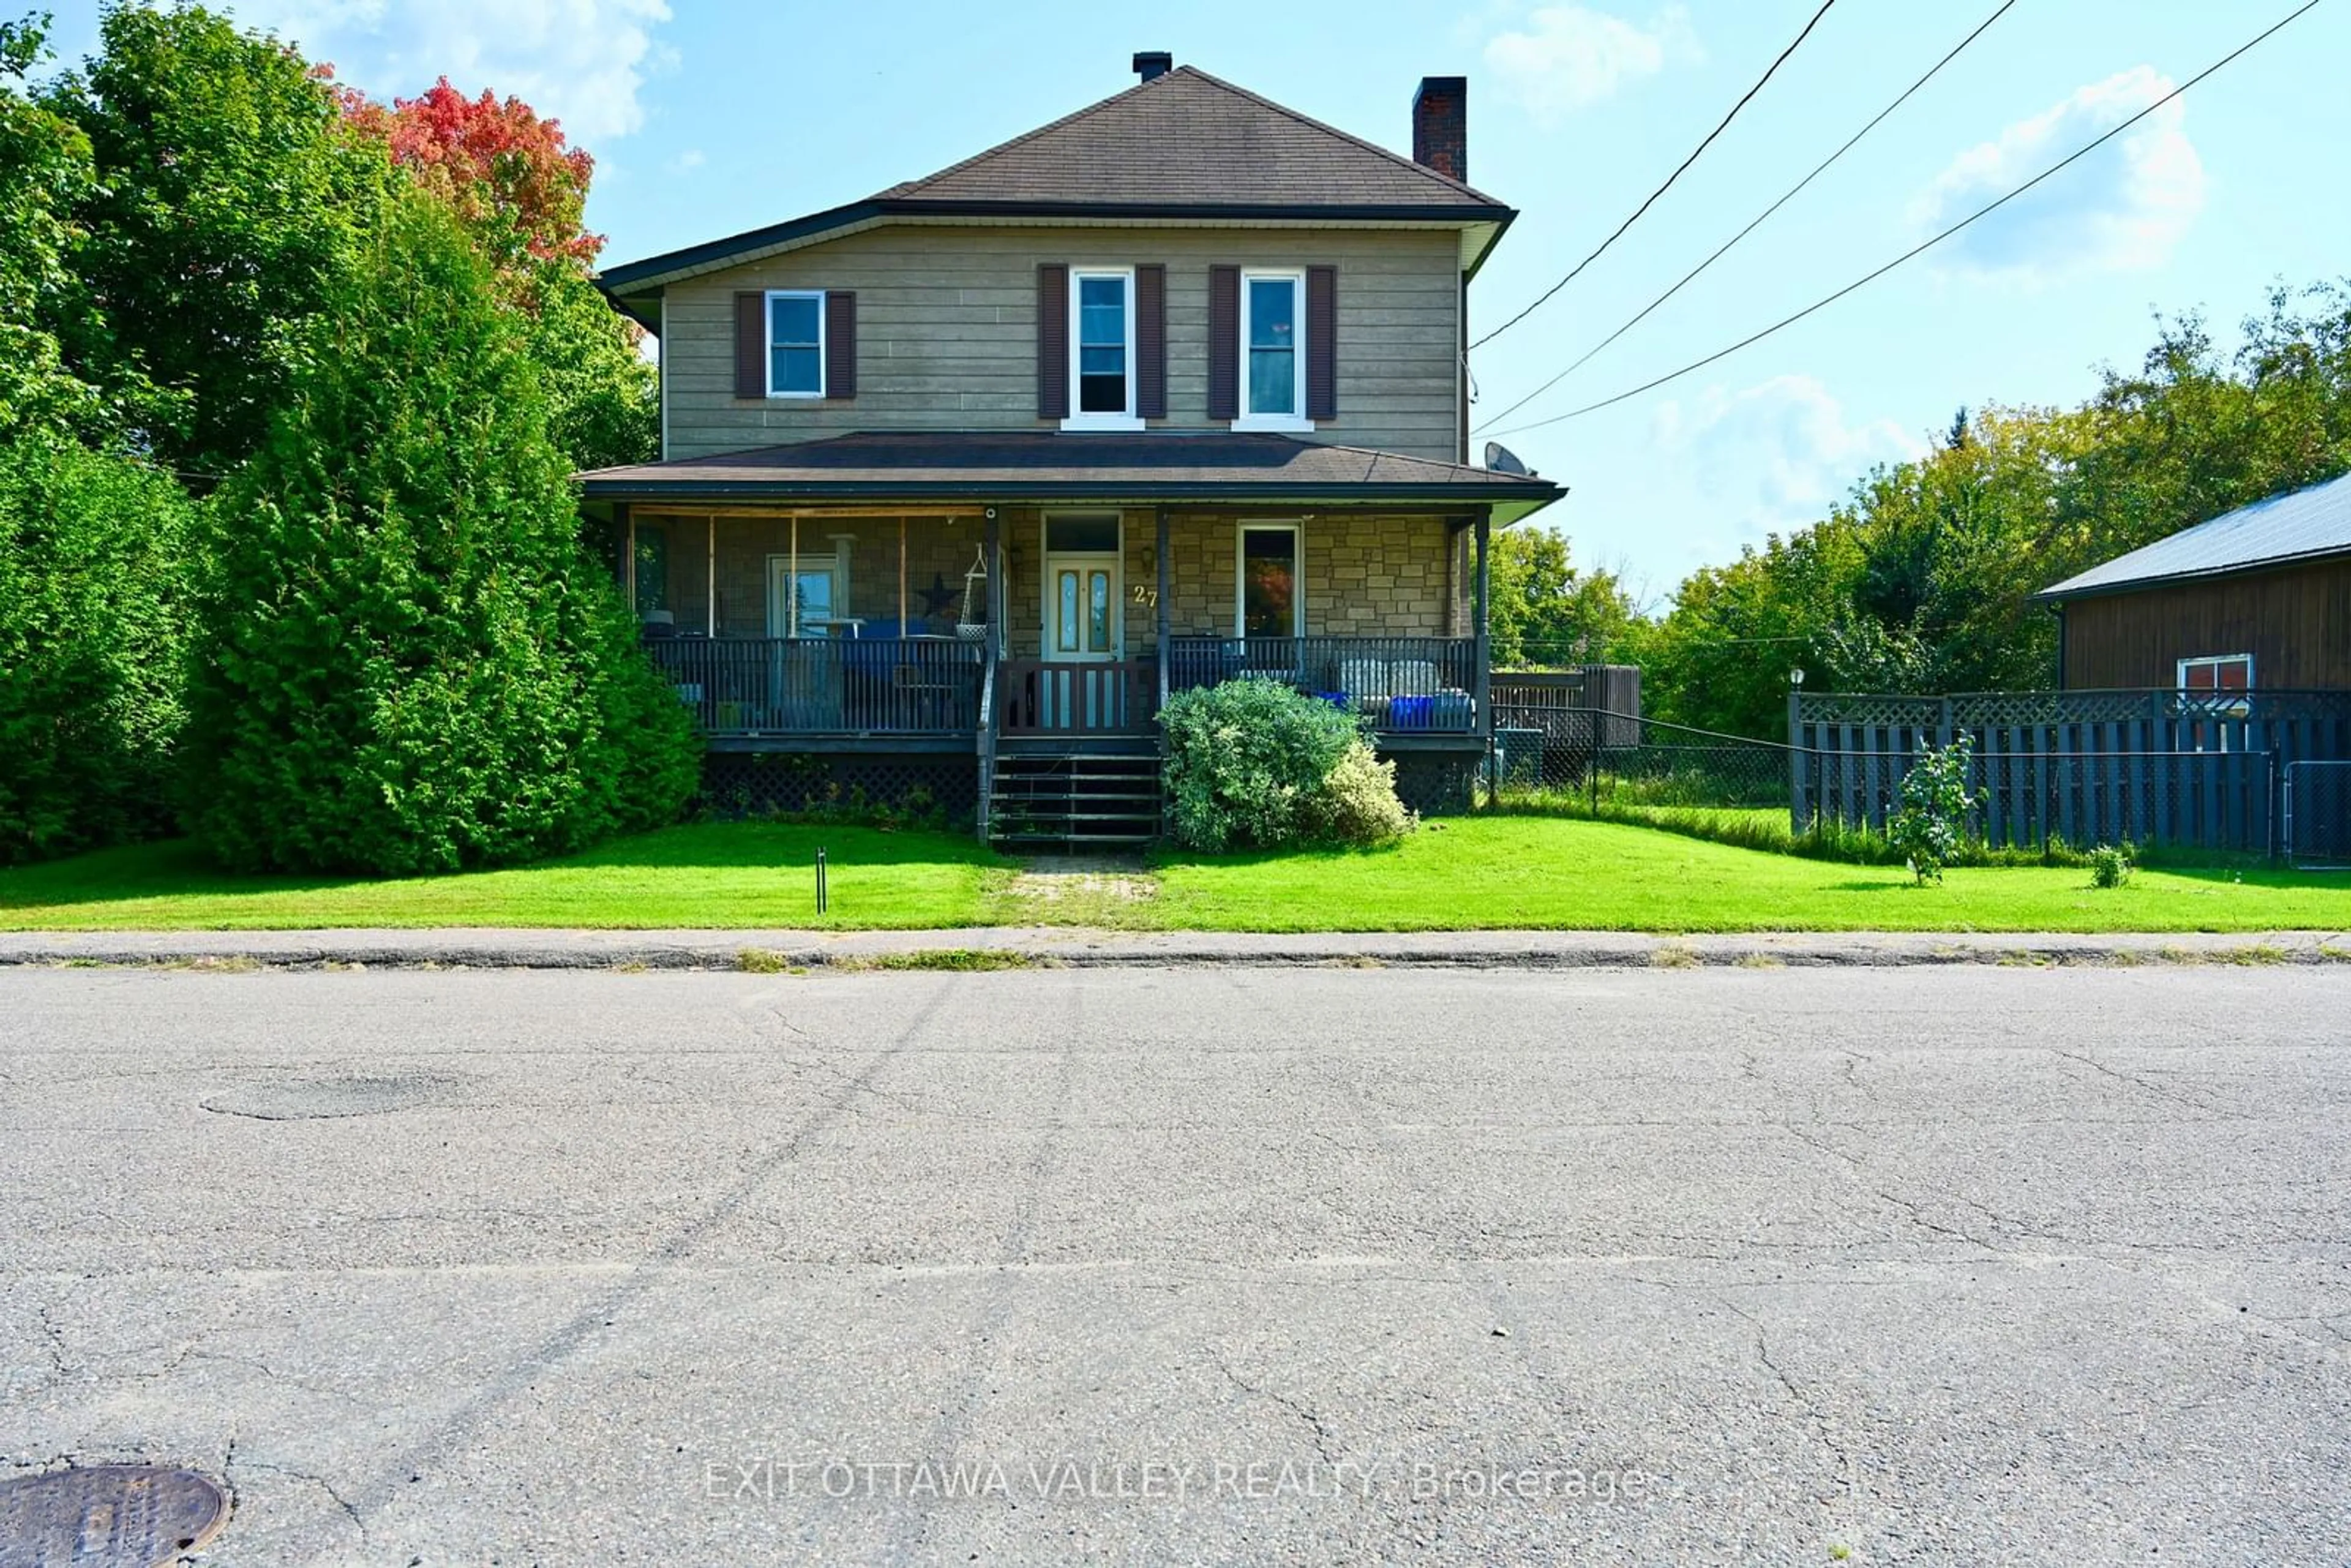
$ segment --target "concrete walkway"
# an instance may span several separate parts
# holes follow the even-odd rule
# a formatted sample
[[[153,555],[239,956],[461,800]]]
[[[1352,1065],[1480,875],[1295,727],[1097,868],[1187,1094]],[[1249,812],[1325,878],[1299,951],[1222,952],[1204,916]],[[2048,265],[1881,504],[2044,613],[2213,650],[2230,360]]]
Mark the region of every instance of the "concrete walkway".
[[[2061,935],[1830,933],[1670,936],[1604,932],[1327,933],[1323,934],[1132,933],[1073,927],[982,927],[928,931],[444,929],[220,932],[0,934],[0,966],[90,965],[303,967],[325,967],[700,970],[986,967],[1346,966],[1539,968],[1726,966],[1875,967],[1967,964],[2311,964],[2351,961],[2351,933]]]

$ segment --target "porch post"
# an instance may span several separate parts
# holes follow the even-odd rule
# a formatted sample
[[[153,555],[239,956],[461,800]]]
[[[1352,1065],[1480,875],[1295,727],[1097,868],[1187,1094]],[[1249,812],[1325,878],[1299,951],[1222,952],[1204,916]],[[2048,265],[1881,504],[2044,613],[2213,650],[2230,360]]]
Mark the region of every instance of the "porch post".
[[[715,641],[719,635],[716,583],[716,514],[706,516],[706,591],[705,634]]]
[[[790,517],[787,591],[788,601],[788,637],[797,639],[799,632],[798,571],[799,554],[799,517],[796,511]]]
[[[1486,742],[1489,801],[1498,783],[1493,775],[1493,718],[1490,701],[1490,645],[1489,622],[1490,581],[1489,564],[1490,508],[1477,512],[1474,521],[1475,559],[1475,626],[1474,662],[1475,702],[1479,729]]]
[[[907,519],[901,515],[898,527],[898,574],[897,635],[902,639],[907,635]]]
[[[637,539],[635,520],[632,509],[627,503],[622,503],[619,507],[624,527],[623,549],[624,559],[622,575],[622,583],[631,616],[633,622],[640,618],[636,588],[637,555]]]
[[[1158,707],[1165,708],[1170,691],[1170,673],[1172,615],[1170,598],[1171,565],[1169,557],[1170,522],[1167,507],[1162,506],[1155,508],[1155,640],[1157,666]]]

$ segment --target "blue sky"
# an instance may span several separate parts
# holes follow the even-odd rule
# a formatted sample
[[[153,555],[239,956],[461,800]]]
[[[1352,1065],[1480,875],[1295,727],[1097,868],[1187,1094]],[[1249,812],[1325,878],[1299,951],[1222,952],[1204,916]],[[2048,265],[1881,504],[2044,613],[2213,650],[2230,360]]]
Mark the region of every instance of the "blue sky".
[[[1144,5],[709,4],[684,0],[237,0],[242,18],[281,30],[371,92],[412,93],[445,70],[460,87],[515,91],[556,115],[601,161],[590,216],[617,262],[820,209],[937,168],[1130,84],[1129,55],[1156,47],[1355,133],[1407,151],[1409,99],[1424,73],[1470,78],[1470,178],[1523,213],[1472,292],[1479,330],[1517,311],[1627,214],[1797,31],[1818,0],[1444,4],[1401,0]],[[1659,600],[1691,569],[1817,516],[1874,462],[1917,453],[1960,404],[2072,402],[2094,389],[2099,365],[2134,362],[2152,338],[2151,312],[2202,307],[2229,331],[2277,279],[2299,285],[2351,270],[2351,209],[2338,199],[2351,115],[2339,63],[2351,57],[2351,0],[2329,4],[2011,210],[1818,317],[1683,381],[1594,415],[1508,438],[1521,456],[1573,490],[1550,514],[1583,561],[1615,567]],[[1713,271],[1510,423],[1610,395],[1722,346],[1842,285],[2098,132],[2293,8],[2294,0],[2022,0],[1970,51]],[[1499,411],[1582,353],[1760,210],[1988,14],[1997,1],[1839,0],[1805,46],[1690,173],[1601,263],[1473,360],[1482,415]],[[89,46],[89,10],[66,0],[57,40],[69,56]]]

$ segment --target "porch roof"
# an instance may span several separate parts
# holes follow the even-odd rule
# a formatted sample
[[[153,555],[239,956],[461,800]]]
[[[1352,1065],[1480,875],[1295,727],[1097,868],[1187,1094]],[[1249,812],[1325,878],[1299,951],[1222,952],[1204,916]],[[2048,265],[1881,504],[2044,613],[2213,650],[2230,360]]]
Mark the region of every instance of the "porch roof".
[[[1384,452],[1259,433],[1156,431],[1115,433],[931,431],[855,434],[705,456],[590,471],[579,476],[590,501],[865,502],[1070,502],[1150,504],[1180,501],[1283,506],[1416,503],[1440,507],[1493,507],[1496,523],[1511,523],[1560,498],[1564,487],[1548,480]]]

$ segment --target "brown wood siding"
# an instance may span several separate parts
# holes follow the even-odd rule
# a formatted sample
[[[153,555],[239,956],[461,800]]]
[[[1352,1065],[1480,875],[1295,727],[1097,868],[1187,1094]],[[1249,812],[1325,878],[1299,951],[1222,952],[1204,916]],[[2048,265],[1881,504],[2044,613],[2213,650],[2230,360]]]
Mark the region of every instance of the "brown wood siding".
[[[1457,236],[1449,231],[979,227],[892,225],[689,278],[669,287],[663,357],[669,416],[668,456],[684,458],[863,430],[1039,428],[1039,266],[1165,264],[1168,428],[1207,428],[1222,422],[1209,415],[1212,266],[1338,267],[1336,418],[1320,426],[1311,438],[1451,462],[1460,450],[1458,369],[1461,296]],[[858,298],[859,373],[855,402],[735,397],[733,292],[770,287],[854,290]],[[1238,317],[1217,340],[1237,346]],[[1065,308],[1051,329],[1067,336]],[[1066,378],[1066,349],[1053,357]]]
[[[2260,689],[2351,688],[2351,561],[2334,561],[2259,574],[2076,600],[2064,605],[2064,685],[2070,689],[2173,686],[2181,658],[2251,653],[2254,660],[2254,685]]]

